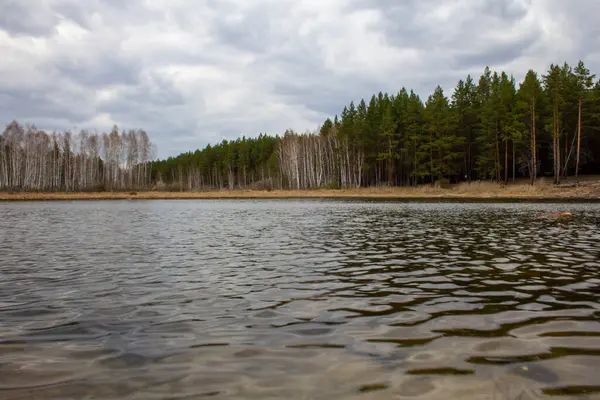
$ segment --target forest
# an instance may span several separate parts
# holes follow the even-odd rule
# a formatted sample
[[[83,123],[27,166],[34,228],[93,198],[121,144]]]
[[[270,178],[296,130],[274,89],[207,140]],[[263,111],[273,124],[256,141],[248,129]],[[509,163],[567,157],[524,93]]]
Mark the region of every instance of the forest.
[[[553,64],[542,74],[529,70],[520,83],[505,71],[495,72],[486,67],[478,78],[468,76],[458,82],[449,98],[439,86],[424,100],[412,90],[402,88],[395,94],[379,93],[344,106],[339,114],[325,120],[319,131],[300,133],[288,130],[280,134],[262,134],[223,142],[161,160],[153,160],[152,146],[144,130],[120,131],[116,125],[110,133],[92,134],[88,132],[51,134],[13,122],[7,126],[0,140],[0,190],[44,191],[139,190],[197,191],[216,189],[300,189],[381,186],[407,186],[485,180],[507,183],[525,177],[533,184],[542,176],[558,184],[566,177],[600,172],[600,83],[581,60],[576,66]]]
[[[558,185],[564,177],[600,172],[600,82],[580,60],[576,66],[553,64],[541,75],[530,69],[519,85],[513,76],[486,68],[478,79],[469,76],[459,81],[451,96],[447,97],[439,85],[424,102],[414,91],[403,88],[396,94],[381,93],[344,106],[340,114],[326,120],[318,132],[297,133],[289,129],[281,135],[260,135],[256,138],[242,138],[220,143],[153,163],[153,179],[174,190],[200,190],[208,188],[289,188],[296,189],[357,187],[386,185],[399,186],[479,180],[507,182],[526,176],[533,184],[538,177],[546,177]]]
[[[110,133],[97,134],[82,130],[75,134],[71,132],[49,133],[34,126],[23,126],[13,120],[5,129],[0,139],[0,190],[40,192],[54,192],[58,191],[75,192],[94,191],[141,190],[152,186],[151,163],[154,149],[146,132],[138,129],[120,132],[116,125]]]

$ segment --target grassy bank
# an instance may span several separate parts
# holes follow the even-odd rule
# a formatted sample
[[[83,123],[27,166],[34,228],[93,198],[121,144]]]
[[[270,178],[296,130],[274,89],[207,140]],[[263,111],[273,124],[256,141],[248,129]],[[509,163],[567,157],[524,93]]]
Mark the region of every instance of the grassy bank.
[[[386,187],[345,189],[337,190],[326,189],[310,190],[277,190],[269,191],[247,190],[223,190],[196,192],[164,192],[154,191],[132,192],[100,192],[92,193],[88,192],[72,193],[57,192],[51,193],[0,193],[0,200],[8,201],[39,200],[91,200],[146,199],[222,199],[299,198],[370,198],[393,199],[438,199],[489,200],[493,199],[518,200],[575,200],[600,201],[600,181],[587,181],[578,186],[568,182],[559,186],[555,186],[549,183],[540,182],[533,186],[523,183],[505,185],[486,182],[464,183],[443,188],[428,186],[397,188]]]

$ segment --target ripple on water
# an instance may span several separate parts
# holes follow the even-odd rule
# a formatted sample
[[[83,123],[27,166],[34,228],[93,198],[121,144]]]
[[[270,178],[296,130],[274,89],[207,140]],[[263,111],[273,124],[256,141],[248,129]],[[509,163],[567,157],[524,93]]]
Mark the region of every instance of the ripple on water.
[[[0,394],[3,399],[105,398],[109,399],[220,398],[425,399],[538,398],[545,395],[559,395],[563,398],[591,398],[599,393],[596,369],[600,362],[600,262],[600,230],[588,228],[600,215],[600,205],[512,204],[434,204],[358,201],[199,201],[10,203],[3,206],[0,230]],[[574,214],[567,224],[538,218],[540,213],[567,209]]]

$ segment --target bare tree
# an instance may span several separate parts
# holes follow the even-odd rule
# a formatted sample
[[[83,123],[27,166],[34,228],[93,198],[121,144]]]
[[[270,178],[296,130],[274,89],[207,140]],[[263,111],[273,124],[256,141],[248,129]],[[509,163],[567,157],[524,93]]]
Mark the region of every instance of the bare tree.
[[[22,126],[15,121],[7,125],[0,138],[0,190],[55,191],[59,190],[74,191],[93,190],[103,186],[109,190],[141,188],[149,187],[151,183],[151,162],[154,157],[154,148],[146,133],[141,130],[132,130],[121,136],[116,125],[110,134],[99,135],[83,130],[76,134],[70,132],[56,133],[48,133],[33,126]]]

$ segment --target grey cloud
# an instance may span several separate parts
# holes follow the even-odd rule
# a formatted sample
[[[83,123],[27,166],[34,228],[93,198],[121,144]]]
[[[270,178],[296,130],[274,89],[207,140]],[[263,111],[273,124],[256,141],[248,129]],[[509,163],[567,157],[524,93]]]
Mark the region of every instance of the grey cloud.
[[[56,69],[59,74],[69,77],[72,80],[86,87],[99,87],[109,85],[116,85],[120,84],[127,85],[136,85],[139,81],[139,66],[119,59],[107,57],[102,63],[92,65],[89,63],[83,64],[71,60],[57,61]]]
[[[513,0],[503,1],[485,0],[477,6],[480,12],[491,14],[505,21],[513,21],[522,19],[527,13],[527,6],[531,4],[530,0],[525,3]]]
[[[91,29],[89,22],[90,15],[86,13],[86,9],[78,5],[69,3],[63,4],[58,4],[55,10],[58,15],[63,18],[74,22],[78,25],[85,29]]]
[[[30,3],[22,0],[3,0],[0,4],[0,28],[12,34],[20,35],[44,36],[52,33],[59,18],[52,14],[51,10],[47,9],[44,3],[39,4],[34,13]]]
[[[159,147],[159,156],[164,157],[244,134],[277,133],[289,128],[299,131],[317,128],[326,117],[339,114],[344,105],[381,91],[395,94],[402,86],[416,91],[424,101],[436,85],[441,85],[449,97],[456,82],[470,72],[476,78],[485,66],[510,69],[506,72],[521,76],[527,68],[542,68],[546,63],[585,60],[592,72],[600,74],[600,51],[595,44],[600,40],[600,26],[596,20],[600,7],[596,0],[578,0],[577,5],[561,0],[534,1],[522,0],[413,0],[394,2],[383,0],[332,0],[320,2],[281,0],[186,0],[170,1],[71,0],[4,0],[0,5],[0,52],[10,55],[12,62],[0,64],[0,121],[6,123],[15,118],[47,129],[67,129],[75,126],[108,131],[112,122],[124,128],[144,128]],[[59,37],[58,25],[66,19],[85,29],[83,43],[76,36]],[[440,7],[463,7],[447,21],[430,19]],[[374,42],[356,41],[344,35],[356,34],[363,38],[372,33]],[[385,56],[406,49],[416,49],[416,55]],[[368,16],[369,25],[356,22]],[[36,37],[36,41],[22,40],[28,36]],[[17,90],[19,84],[32,90]]]
[[[461,20],[451,20],[448,26],[433,26],[428,29],[422,22],[423,17],[431,14],[433,10],[432,5],[442,6],[443,1],[432,1],[410,2],[390,7],[383,2],[376,1],[372,4],[381,4],[377,9],[381,11],[385,18],[385,27],[389,40],[399,47],[414,47],[433,50],[451,51],[455,49],[466,49],[478,45],[478,37],[490,27],[495,25],[507,32],[527,14],[527,8],[513,1],[472,0],[466,12],[460,14]],[[452,30],[457,26],[461,27],[456,34]]]
[[[254,8],[241,17],[240,21],[227,21],[224,17],[215,21],[212,32],[215,36],[215,40],[229,46],[258,53],[263,53],[268,51],[273,37],[269,18],[262,9]]]
[[[142,0],[87,0],[83,1],[69,0],[65,0],[57,3],[52,9],[63,18],[73,21],[85,29],[93,29],[93,20],[99,17],[105,20],[117,28],[121,25],[127,25],[135,21],[146,21],[150,20],[155,21],[164,20],[166,14],[165,9],[159,12],[147,8]]]
[[[600,43],[600,23],[598,23],[598,17],[600,14],[600,2],[593,0],[580,0],[576,2],[572,2],[556,0],[549,0],[558,15],[562,16],[562,21],[565,25],[563,28],[566,33],[574,39],[572,42],[573,51],[577,53],[573,55],[584,58],[589,56],[600,55],[600,51],[598,51],[598,43]]]
[[[322,113],[326,116],[333,116],[340,113],[341,108],[344,104],[348,104],[353,100],[356,106],[360,98],[365,96],[366,91],[356,90],[356,87],[352,94],[342,88],[336,88],[330,87],[316,88],[305,85],[295,85],[291,83],[282,82],[276,85],[274,89],[280,94],[281,98],[289,101],[300,106],[306,107],[311,110]],[[361,87],[366,89],[366,84]],[[368,101],[367,97],[364,101]]]
[[[533,32],[528,36],[509,43],[501,43],[489,48],[478,51],[471,51],[457,54],[453,59],[451,67],[462,68],[479,68],[483,69],[485,66],[496,65],[503,65],[524,55],[536,42],[536,36],[539,32]]]
[[[70,121],[77,123],[85,120],[93,116],[94,111],[85,105],[87,99],[74,95],[67,104],[64,98],[55,98],[51,92],[33,90],[2,89],[0,92],[0,107],[4,122],[14,119],[25,119],[30,123],[36,123],[38,118],[52,119],[54,118]]]
[[[399,2],[392,2],[385,0],[355,0],[353,3],[356,7],[365,9],[376,10],[380,12],[383,17],[382,26],[386,34],[387,39],[399,47],[411,47],[415,46],[419,47],[428,46],[436,39],[431,31],[420,29],[417,20],[419,7],[424,3],[432,3],[425,1],[419,2],[415,0],[410,0]]]
[[[145,129],[149,130],[158,126],[174,126],[178,124],[192,124],[195,116],[187,108],[185,97],[165,78],[157,74],[151,74],[145,78],[143,83],[136,86],[123,87],[119,89],[111,100],[97,104],[97,111],[101,113],[107,113],[129,126],[135,125],[141,127],[141,121],[145,125],[150,123],[154,126]]]
[[[105,104],[102,104],[97,107],[98,112],[105,112],[117,117],[120,120],[135,120],[148,122],[148,116],[153,115],[163,115],[168,118],[174,118],[173,114],[169,116],[166,112],[185,106],[185,100],[181,94],[169,87],[145,87],[131,88],[119,93],[115,99]]]

